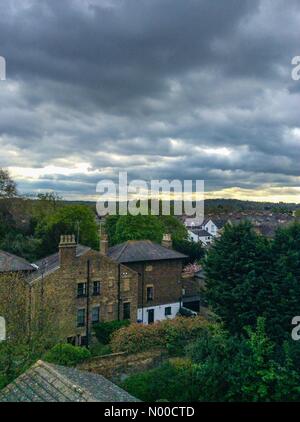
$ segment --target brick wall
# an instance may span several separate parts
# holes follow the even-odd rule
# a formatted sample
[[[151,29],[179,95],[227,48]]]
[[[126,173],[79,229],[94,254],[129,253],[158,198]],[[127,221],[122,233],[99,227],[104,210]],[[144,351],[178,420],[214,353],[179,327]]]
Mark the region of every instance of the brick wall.
[[[181,280],[182,264],[182,260],[164,260],[160,261],[153,261],[138,263],[127,263],[128,266],[140,274],[139,290],[138,301],[139,307],[153,306],[178,302],[180,299],[182,292]],[[147,302],[147,286],[153,286],[154,297],[151,302]]]
[[[39,279],[34,282],[34,292],[35,302],[38,303],[41,297],[41,289],[43,288],[43,298],[44,302],[52,301],[59,323],[59,329],[63,334],[64,339],[70,337],[85,336],[86,332],[86,326],[82,327],[77,327],[77,309],[87,309],[87,297],[77,298],[77,287],[78,283],[87,283],[87,261],[90,261],[90,306],[89,321],[91,326],[92,307],[100,306],[100,321],[108,321],[117,320],[118,316],[123,320],[123,304],[127,302],[131,304],[131,321],[136,323],[137,307],[138,275],[130,269],[120,264],[120,266],[109,258],[100,254],[99,252],[92,250],[79,257],[75,257],[70,253],[62,254],[63,261],[60,268],[51,274],[45,276],[43,280]],[[101,288],[99,296],[93,296],[92,292],[94,281],[99,281]],[[118,281],[120,278],[120,287]],[[120,300],[118,305],[119,296]]]

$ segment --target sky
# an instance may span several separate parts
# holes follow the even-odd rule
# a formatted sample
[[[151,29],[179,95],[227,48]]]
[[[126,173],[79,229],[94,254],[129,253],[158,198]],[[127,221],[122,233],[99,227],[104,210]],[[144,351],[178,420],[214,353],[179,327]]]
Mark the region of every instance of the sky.
[[[300,202],[300,81],[291,79],[292,58],[300,55],[300,2],[295,0],[107,0],[5,0],[1,6],[0,23],[0,55],[6,59],[6,81],[0,81],[0,167],[8,168],[17,183],[19,191],[26,194],[53,191],[67,199],[96,199],[96,183],[103,179],[116,179],[120,171],[127,171],[129,179],[204,180],[207,197],[239,198],[252,200]]]

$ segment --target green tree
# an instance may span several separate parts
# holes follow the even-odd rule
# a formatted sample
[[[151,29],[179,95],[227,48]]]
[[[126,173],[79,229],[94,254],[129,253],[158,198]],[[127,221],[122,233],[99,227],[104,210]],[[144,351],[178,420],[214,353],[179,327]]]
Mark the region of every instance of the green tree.
[[[227,332],[207,333],[207,337],[202,337],[193,345],[189,349],[188,353],[193,362],[197,364],[196,375],[197,382],[201,385],[199,401],[243,401],[247,402],[270,401],[298,401],[300,397],[299,379],[299,373],[286,353],[281,361],[276,360],[275,346],[266,335],[264,318],[259,318],[255,329],[247,327],[244,331],[246,335],[241,338],[229,336]]]
[[[163,224],[165,233],[170,233],[172,236],[173,241],[178,241],[178,242],[182,241],[187,240],[188,236],[188,233],[186,228],[184,224],[177,218],[171,215],[169,216],[161,216],[160,219]]]
[[[108,236],[109,245],[112,246],[116,244],[116,228],[118,221],[120,217],[119,215],[109,215],[105,220],[105,226],[104,224],[105,231]]]
[[[181,360],[170,361],[157,368],[141,373],[133,375],[126,379],[122,386],[123,388],[136,397],[144,401],[152,402],[157,401],[184,402],[196,401],[198,398],[200,393],[199,391],[201,386],[194,383],[193,367],[189,361]]]
[[[59,208],[54,214],[48,216],[41,220],[37,226],[35,234],[38,238],[42,239],[42,244],[40,252],[42,256],[56,252],[60,239],[60,235],[65,234],[75,234],[79,233],[79,242],[87,246],[97,249],[98,247],[98,230],[93,211],[89,207],[82,205],[70,205]]]
[[[183,239],[181,240],[175,240],[173,243],[173,248],[177,251],[182,253],[188,256],[187,260],[186,258],[186,263],[193,263],[198,262],[204,257],[205,253],[205,252],[200,242],[196,242]]]
[[[10,198],[16,196],[17,194],[16,184],[15,183],[10,176],[8,171],[4,169],[0,168],[0,199],[3,198]]]
[[[270,277],[272,269],[270,265],[272,258],[270,244],[265,238],[256,234],[249,223],[243,223],[237,226],[226,226],[223,234],[220,239],[216,240],[204,260],[204,268],[206,276],[206,297],[213,310],[225,323],[230,332],[240,334],[246,325],[255,326],[257,317],[263,316],[272,299],[270,295]]]
[[[150,240],[154,241],[158,243],[161,242],[164,232],[164,228],[163,224],[158,217],[149,215],[139,215],[135,216],[131,215],[126,215],[119,218],[116,225],[115,239],[116,243],[120,243],[124,242],[128,240]]]
[[[60,336],[57,320],[54,310],[53,301],[48,298],[42,305],[36,295],[33,300],[29,300],[29,296],[33,295],[33,291],[29,288],[28,283],[20,274],[12,273],[0,275],[0,315],[4,317],[6,321],[6,340],[0,343],[0,389],[17,377],[47,350],[47,348],[53,346],[58,340]]]
[[[269,331],[273,338],[277,338],[281,340],[290,337],[291,325],[292,318],[299,314],[300,286],[300,224],[296,223],[288,227],[277,230],[272,246],[272,260],[269,261],[269,266],[271,266],[271,275],[269,279],[270,292],[269,293],[271,300],[265,304],[265,314],[268,321]]]

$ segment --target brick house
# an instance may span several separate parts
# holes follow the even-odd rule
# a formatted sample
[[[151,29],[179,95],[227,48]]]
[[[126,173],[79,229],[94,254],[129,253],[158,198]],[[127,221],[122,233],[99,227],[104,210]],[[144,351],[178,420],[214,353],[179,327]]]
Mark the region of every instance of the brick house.
[[[147,240],[137,241],[131,241],[109,248],[106,234],[101,237],[99,252],[75,243],[75,236],[61,236],[59,247],[59,252],[43,259],[33,264],[23,263],[21,271],[25,271],[23,275],[25,289],[24,296],[28,302],[28,314],[36,314],[47,307],[51,309],[51,314],[55,315],[55,328],[57,325],[57,337],[75,344],[84,345],[91,334],[93,324],[103,321],[108,321],[128,319],[132,322],[140,321],[146,324],[156,321],[175,317],[181,307],[182,299],[182,281],[181,276],[185,255],[172,250],[172,241],[170,235],[165,235],[161,245]]]
[[[60,329],[70,343],[85,345],[88,335],[90,336],[93,324],[103,321],[129,319],[136,323],[137,305],[138,276],[136,272],[113,260],[104,254],[102,250],[96,251],[84,246],[76,244],[74,236],[61,236],[59,248],[59,253],[55,254],[36,263],[38,270],[30,278],[30,285],[33,292],[34,300],[39,300],[42,296],[46,302],[49,298],[55,298],[56,314],[60,324]],[[105,250],[106,238],[101,243],[101,247]]]
[[[108,249],[108,256],[119,263],[125,264],[129,268],[137,272],[139,276],[137,316],[138,321],[147,324],[157,321],[169,318],[174,318],[178,312],[181,306],[182,296],[182,284],[181,275],[183,267],[183,262],[186,256],[172,249],[172,241],[170,235],[164,235],[162,245],[157,244],[149,240],[129,241]]]

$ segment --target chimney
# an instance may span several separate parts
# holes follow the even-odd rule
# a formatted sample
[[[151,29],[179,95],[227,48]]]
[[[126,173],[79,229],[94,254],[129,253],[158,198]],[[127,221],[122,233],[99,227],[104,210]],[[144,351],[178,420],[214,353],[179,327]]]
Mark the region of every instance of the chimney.
[[[169,234],[164,234],[163,237],[161,244],[164,248],[165,247],[169,249],[172,249],[172,239],[171,234],[167,233]]]
[[[103,255],[107,255],[108,253],[108,246],[109,248],[108,241],[108,237],[106,233],[105,233],[103,229],[100,232],[100,254]]]
[[[76,257],[76,251],[77,245],[75,239],[75,235],[63,235],[60,237],[59,252],[59,262],[61,267],[65,267],[66,266],[71,265]]]

